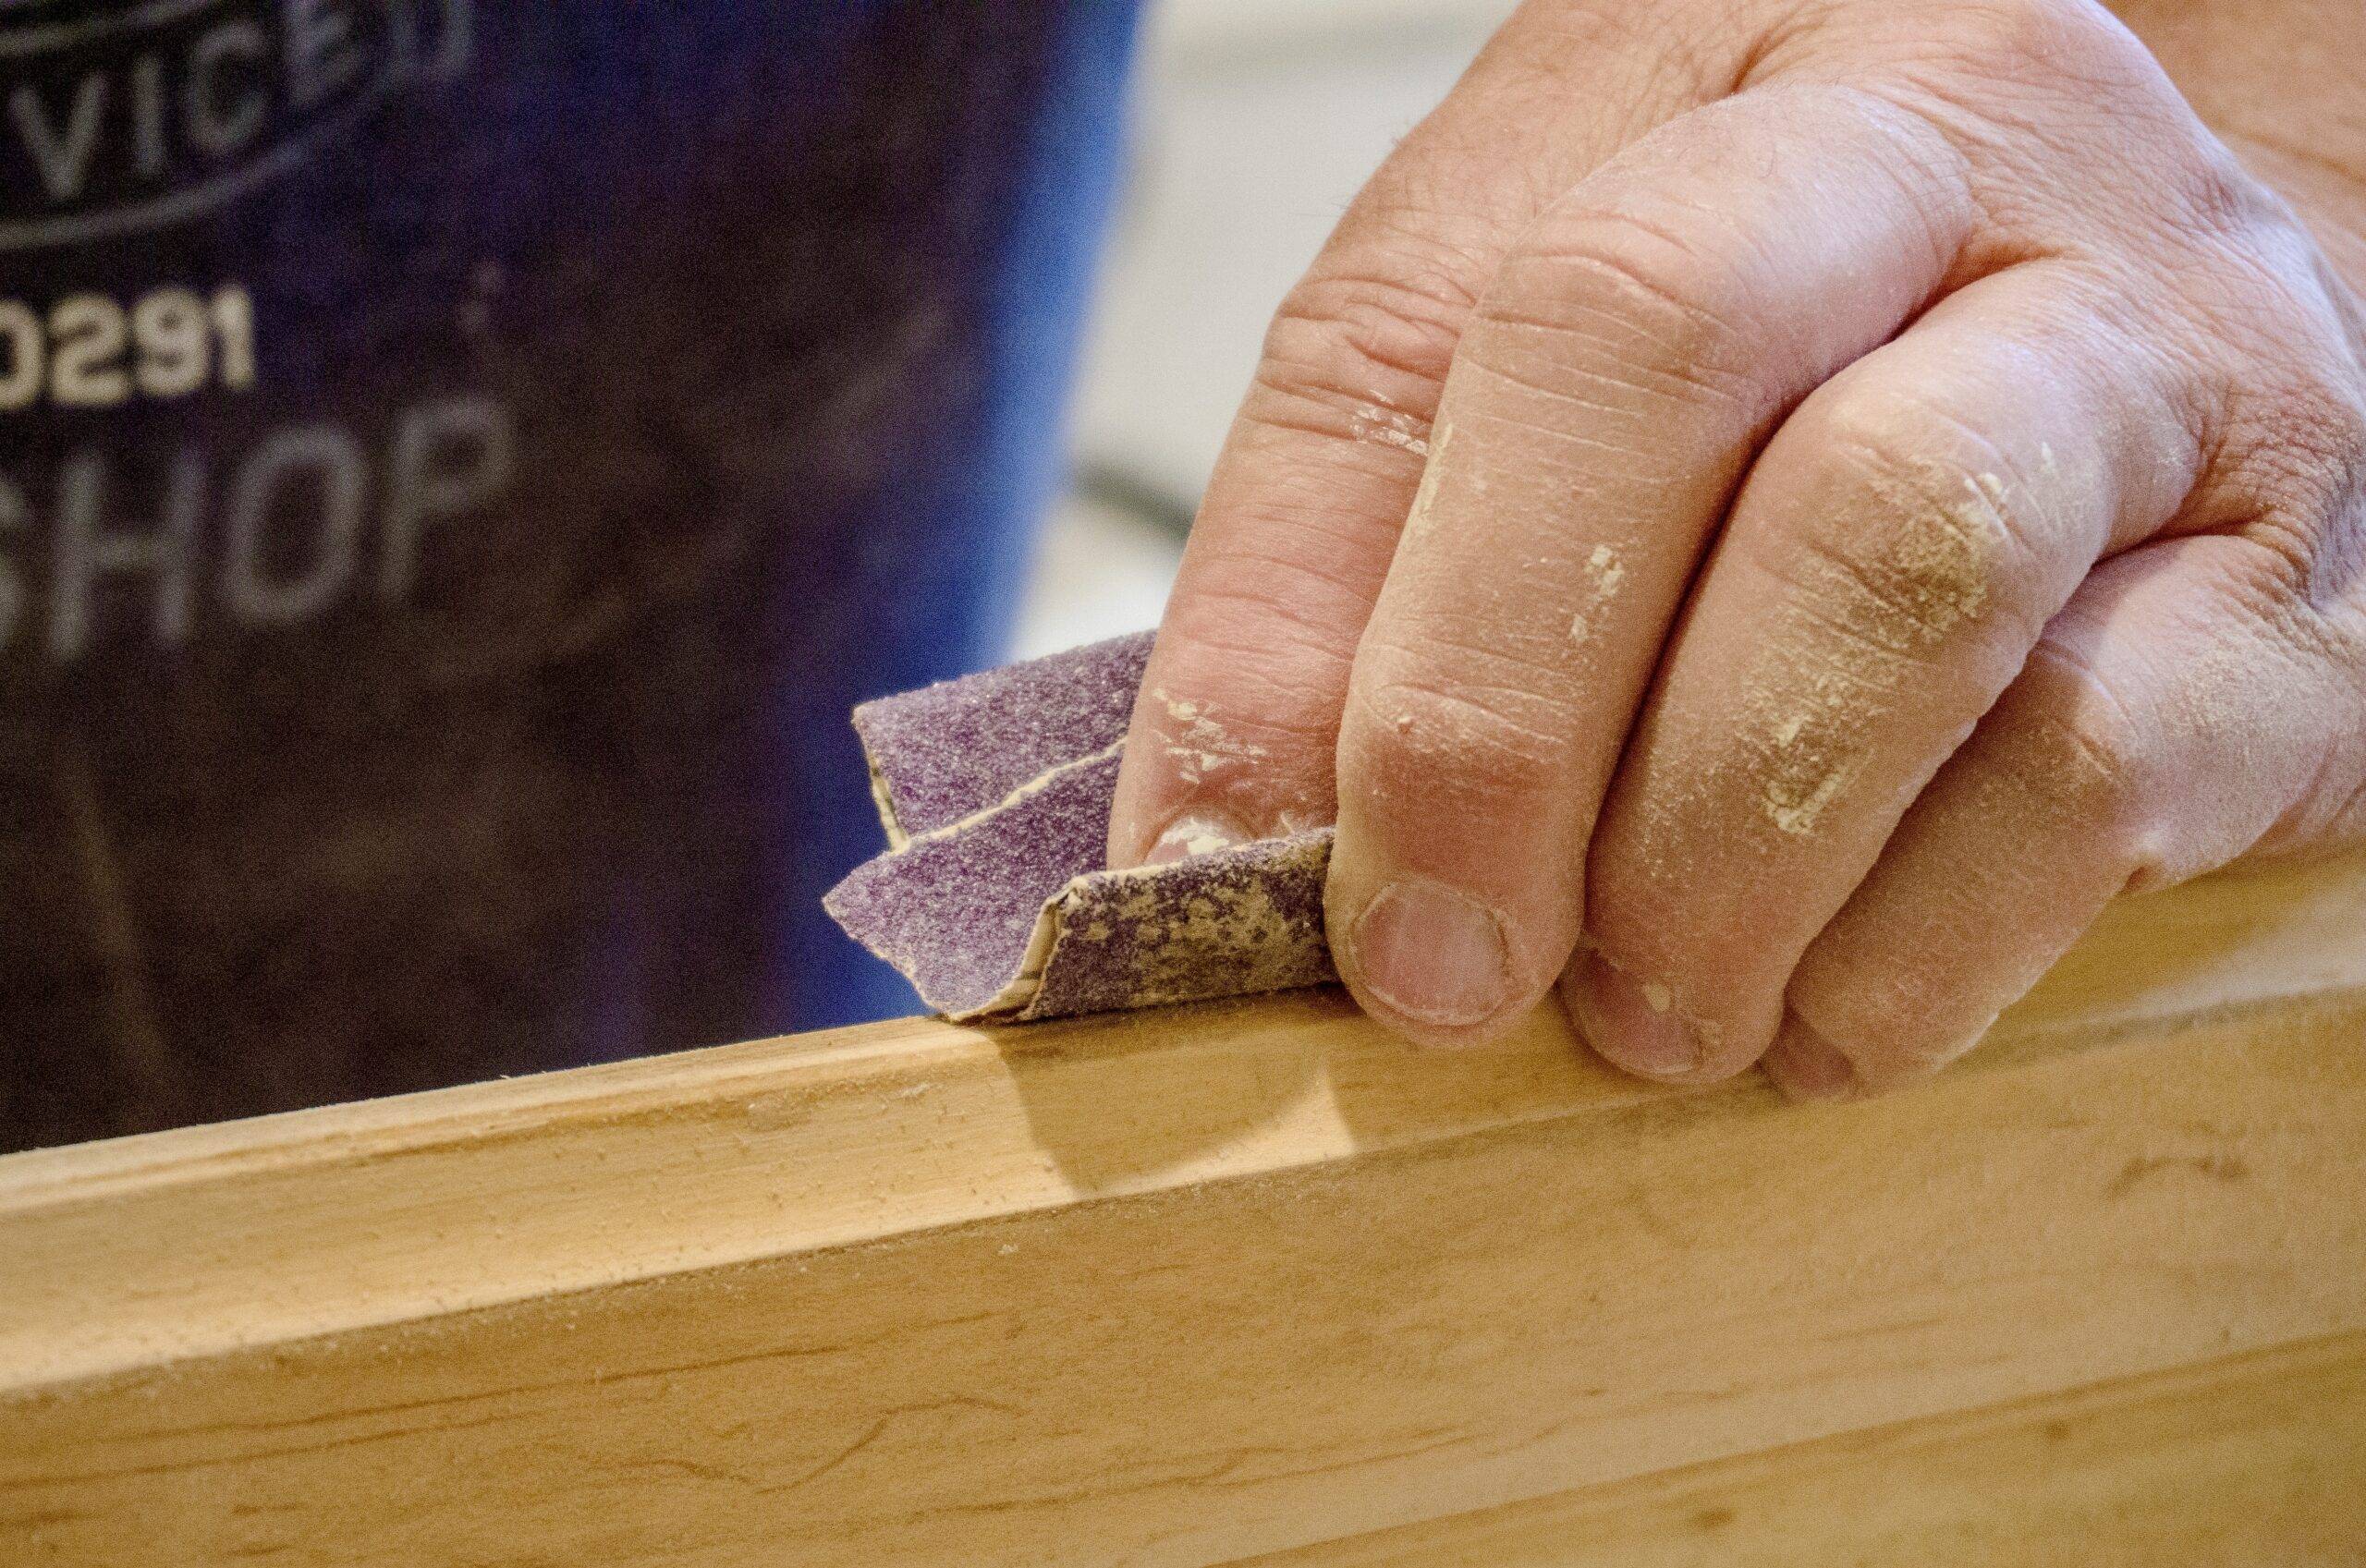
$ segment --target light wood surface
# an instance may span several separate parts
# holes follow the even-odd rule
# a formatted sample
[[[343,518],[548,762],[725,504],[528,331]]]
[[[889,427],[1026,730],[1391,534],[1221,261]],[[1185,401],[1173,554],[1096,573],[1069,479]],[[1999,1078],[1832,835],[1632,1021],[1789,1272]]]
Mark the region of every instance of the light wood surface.
[[[1970,1568],[2353,1568],[2366,1558],[2366,1343],[2350,1336],[1979,1411],[1874,1429],[1253,1560],[1257,1568],[1823,1568],[1859,1564]]]
[[[1881,1545],[1920,1562],[2003,1563],[2041,1527],[2069,1532],[2092,1562],[2138,1562],[2165,1520],[2256,1555],[2174,1559],[2326,1563],[2366,1534],[2359,1416],[2366,1312],[2366,869],[2354,863],[2247,873],[2123,904],[1968,1063],[1921,1091],[1862,1106],[1789,1108],[1755,1077],[1711,1090],[1656,1089],[1609,1075],[1543,1014],[1499,1049],[1442,1056],[1395,1045],[1329,993],[998,1032],[912,1021],[0,1161],[0,1562],[1210,1564],[1292,1550],[1312,1562],[1847,1562]],[[1825,1556],[1719,1556],[1732,1541],[1826,1540]]]

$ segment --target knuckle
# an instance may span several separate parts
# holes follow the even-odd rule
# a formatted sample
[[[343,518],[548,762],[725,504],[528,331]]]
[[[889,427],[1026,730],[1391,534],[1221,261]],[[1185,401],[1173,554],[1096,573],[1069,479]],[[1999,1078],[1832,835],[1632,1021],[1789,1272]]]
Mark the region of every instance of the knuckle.
[[[2250,176],[2224,147],[2214,147],[2193,159],[2196,171],[2179,179],[2162,211],[2167,224],[2154,238],[2155,253],[2143,261],[2169,287],[2169,300],[2196,316],[2214,342],[2272,359],[2313,361],[2333,345],[2355,357],[2359,329],[2346,286],[2330,270],[2316,238],[2282,197]]]
[[[2298,226],[2289,208],[2243,164],[2233,151],[2201,127],[2195,125],[2171,180],[2176,210],[2185,232],[2233,237],[2287,233]]]
[[[1807,434],[1820,472],[1809,490],[1814,503],[1798,509],[1758,549],[1789,553],[1793,560],[1764,563],[1820,597],[1822,609],[1860,638],[1897,655],[1921,657],[1983,633],[2039,597],[2029,591],[2034,556],[2007,460],[1967,424],[1927,405],[1850,394],[1833,400],[1812,417]],[[2033,638],[2034,626],[2015,626]]]
[[[2289,371],[2281,385],[2259,386],[2250,395],[2256,403],[2234,421],[2237,431],[2220,450],[2216,479],[2220,504],[2231,514],[2238,535],[2262,547],[2279,569],[2275,585],[2290,600],[2326,608],[2346,597],[2357,576],[2361,524],[2366,524],[2366,379],[2351,369],[2319,365]]]
[[[1244,823],[1284,831],[1296,820],[1324,821],[1332,817],[1331,779],[1340,699],[1349,673],[1337,639],[1268,602],[1244,602],[1219,594],[1201,597],[1161,631],[1157,669],[1137,699],[1130,751],[1155,759],[1155,771],[1205,801],[1224,803]]]
[[[1561,703],[1523,691],[1455,680],[1440,673],[1405,673],[1373,678],[1360,671],[1351,689],[1359,721],[1355,727],[1358,742],[1348,759],[1365,787],[1378,793],[1408,789],[1427,804],[1485,813],[1515,808],[1567,786],[1575,759],[1574,736]]]
[[[1709,69],[1704,56],[1714,55],[1716,43],[1746,29],[1749,19],[1734,0],[1714,0],[1705,7],[1690,0],[1553,0],[1549,26],[1503,27],[1482,53],[1541,83],[1565,83],[1575,70],[1621,55],[1635,62],[1634,67],[1664,71],[1695,93],[1707,92],[1711,83],[1732,73]]]
[[[2301,607],[2287,614],[2283,644],[2319,673],[2329,673],[2336,691],[2347,691],[2335,711],[2348,714],[2348,723],[2336,724],[2336,752],[2366,760],[2366,602],[2354,596],[2332,605]],[[2358,565],[2358,553],[2353,549],[2352,570]]]
[[[1672,378],[1677,384],[1722,389],[1744,385],[1756,357],[1746,300],[1746,271],[1714,253],[1709,240],[1616,210],[1562,210],[1551,215],[1506,260],[1476,310],[1470,353],[1510,375],[1523,350],[1541,346],[1553,360],[1577,359],[1625,379]]]
[[[1937,30],[1958,57],[1988,73],[2018,80],[2071,77],[2086,82],[2125,83],[2139,77],[2149,79],[2158,73],[2145,46],[2100,6],[2084,0],[1964,0],[1942,12]]]
[[[2366,473],[2366,382],[2355,369],[2321,367],[2303,372],[2277,415],[2282,461],[2295,479],[2310,481],[2297,487],[2320,510],[2331,512],[2336,503],[2354,498]]]
[[[2169,175],[2152,166],[2195,132],[2194,116],[2148,49],[2101,6],[2086,0],[1939,0],[1914,13],[1921,23],[1897,74],[1915,105],[1961,146],[1980,148],[2019,166],[2025,177],[2041,177],[2040,169],[2060,165],[2092,169],[2107,162],[2144,167],[2146,198]]]
[[[2155,237],[2155,252],[2144,264],[2159,270],[2171,307],[2201,328],[2202,359],[2226,372],[2232,359],[2237,385],[2282,387],[2294,379],[2354,384],[2366,346],[2366,321],[2361,321],[2356,298],[2331,268],[2317,239],[2284,199],[2243,168],[2233,153],[2197,127],[2196,139],[2204,143],[2159,210],[2164,227]]]
[[[1292,593],[1270,574],[1263,587],[1220,583],[1204,586],[1172,614],[1160,646],[1166,683],[1182,691],[1239,690],[1262,712],[1287,712],[1321,706],[1321,693],[1337,694],[1346,685],[1355,628],[1350,620],[1309,610],[1302,596]]]
[[[1400,281],[1379,268],[1360,271],[1324,270],[1300,282],[1285,299],[1267,331],[1250,401],[1252,417],[1417,450],[1424,440],[1470,307],[1448,284]]]
[[[1222,722],[1332,741],[1337,734],[1338,708],[1348,687],[1360,620],[1351,607],[1311,604],[1308,595],[1291,590],[1287,574],[1270,570],[1258,579],[1200,581],[1173,603],[1158,641],[1158,684],[1173,695],[1223,707]],[[1168,716],[1186,723],[1195,715],[1171,712]]]
[[[2366,666],[2366,632],[2356,599],[2361,559],[2357,531],[2344,527],[2329,538],[2297,541],[2287,532],[2255,524],[2238,534],[2215,541],[2226,547],[2211,551],[2206,568],[2212,608],[2230,646],[2238,638],[2254,651],[2250,676],[2263,691],[2294,677],[2332,670],[2352,678]]]
[[[1194,531],[1190,566],[1181,584],[1189,590],[1178,602],[1224,602],[1253,610],[1259,619],[1323,626],[1350,645],[1381,586],[1396,537],[1396,519],[1321,465],[1305,464],[1302,472],[1274,476],[1250,493],[1225,495],[1220,517],[1212,503],[1208,521]]]
[[[2149,766],[2148,729],[2086,661],[2057,640],[2040,642],[2028,665],[2029,690],[2018,711],[2011,772],[2023,797],[2039,803],[2055,820],[2074,824],[2089,844],[2134,870],[2145,865],[2156,799]]]

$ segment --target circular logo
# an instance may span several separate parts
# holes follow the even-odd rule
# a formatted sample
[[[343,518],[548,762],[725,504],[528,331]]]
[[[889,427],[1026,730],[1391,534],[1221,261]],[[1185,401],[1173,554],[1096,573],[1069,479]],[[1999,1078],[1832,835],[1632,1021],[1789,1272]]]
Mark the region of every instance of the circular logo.
[[[457,77],[471,53],[471,0],[139,0],[95,5],[69,0],[0,0],[0,252],[56,246],[151,231],[206,214],[300,166],[409,84]]]

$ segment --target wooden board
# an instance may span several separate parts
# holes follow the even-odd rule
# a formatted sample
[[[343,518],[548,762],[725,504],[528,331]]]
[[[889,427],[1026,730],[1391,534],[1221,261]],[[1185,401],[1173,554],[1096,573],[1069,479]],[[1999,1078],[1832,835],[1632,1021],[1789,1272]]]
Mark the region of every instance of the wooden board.
[[[2088,1568],[2353,1568],[2366,1558],[2366,1343],[2352,1335],[2008,1405],[1873,1429],[1258,1559],[1257,1568],[1832,1568],[1836,1564],[2020,1568],[2067,1562]]]
[[[2139,1562],[2173,1525],[2200,1562],[2331,1562],[2366,1534],[2358,1420],[2366,1344],[2366,865],[2251,872],[2123,904],[1969,1063],[1921,1091],[1863,1106],[1790,1108],[1755,1077],[1707,1091],[1643,1087],[1595,1066],[1543,1013],[1499,1049],[1442,1056],[1396,1045],[1329,993],[997,1033],[916,1021],[0,1160],[0,1562],[46,1562],[1213,1564],[1284,1552],[1287,1563],[1847,1561],[2001,1562],[2058,1527],[2094,1562]]]

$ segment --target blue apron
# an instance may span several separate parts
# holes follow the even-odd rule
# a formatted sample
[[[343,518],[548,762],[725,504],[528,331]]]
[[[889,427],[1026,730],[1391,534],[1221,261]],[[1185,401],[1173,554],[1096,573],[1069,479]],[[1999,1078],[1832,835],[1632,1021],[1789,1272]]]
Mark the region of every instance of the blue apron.
[[[1058,410],[1115,162],[1130,5],[683,0],[662,6],[494,6],[484,0],[0,0],[0,1147],[55,1142],[449,1083],[912,1010],[910,995],[820,916],[818,893],[879,841],[846,712],[855,700],[993,662],[1005,642],[1035,518],[1056,482]]]

